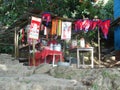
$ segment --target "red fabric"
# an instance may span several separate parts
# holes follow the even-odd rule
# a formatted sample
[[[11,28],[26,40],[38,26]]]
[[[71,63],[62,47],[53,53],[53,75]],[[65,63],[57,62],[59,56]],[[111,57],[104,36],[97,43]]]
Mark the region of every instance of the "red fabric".
[[[105,38],[107,39],[107,37],[110,25],[110,20],[107,20],[103,21],[100,25],[100,29],[101,27],[102,33],[103,33]]]
[[[94,30],[96,27],[98,22],[93,20],[93,22],[91,19],[90,23],[91,23],[89,30]]]
[[[75,26],[75,31],[83,30],[82,29],[82,22],[84,21],[80,20],[78,20],[74,22]]]
[[[47,22],[46,23],[48,26],[48,24],[51,20],[51,14],[49,13],[45,13],[42,15],[42,19]]]
[[[25,38],[25,33],[23,28],[22,30],[22,41],[24,44],[25,39],[24,36]]]
[[[82,24],[82,29],[87,32],[89,29],[91,24],[90,20],[87,19],[83,21]]]
[[[45,57],[46,59],[46,63],[51,63],[53,58],[53,55],[56,54],[61,54],[62,55],[62,59],[63,57],[62,52],[53,50],[44,50],[40,52],[36,52],[35,55],[35,66],[39,66],[38,65],[45,62]],[[60,60],[60,56],[58,55],[56,56],[55,57],[55,62],[58,62]],[[33,66],[34,64],[34,62],[32,58],[31,58],[30,62],[30,66]]]

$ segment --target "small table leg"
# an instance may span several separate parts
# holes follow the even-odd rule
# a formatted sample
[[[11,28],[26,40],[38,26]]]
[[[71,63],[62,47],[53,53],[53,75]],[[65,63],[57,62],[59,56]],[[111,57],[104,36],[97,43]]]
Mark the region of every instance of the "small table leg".
[[[79,54],[79,50],[77,50],[77,68],[79,68],[80,61]]]

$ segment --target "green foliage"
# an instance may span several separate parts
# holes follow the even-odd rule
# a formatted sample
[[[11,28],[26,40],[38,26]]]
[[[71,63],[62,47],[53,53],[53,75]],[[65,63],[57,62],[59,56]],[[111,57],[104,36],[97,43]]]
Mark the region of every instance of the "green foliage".
[[[0,53],[7,53],[12,54],[14,49],[14,47],[12,46],[7,46],[1,45],[0,48]]]
[[[101,18],[102,19],[109,19],[113,20],[113,0],[109,0],[109,1],[105,6],[101,6],[100,11],[99,13],[101,14],[99,15]]]
[[[92,86],[93,90],[99,90],[99,87],[97,83],[94,83]]]
[[[79,2],[79,0],[72,0],[74,1],[70,0],[33,0],[35,1],[31,0],[7,0],[6,2],[6,0],[1,4],[0,5],[0,20],[5,24],[3,25],[8,25],[8,26],[12,24],[16,19],[17,21],[17,18],[28,10],[30,10],[32,8],[38,9],[42,11],[51,12],[58,15],[59,16],[64,16],[70,18],[76,18],[74,19],[82,18],[86,16],[92,19],[95,15],[97,15],[101,18],[103,19],[108,18],[112,18],[113,12],[113,2],[112,0],[108,0],[110,1],[104,6],[102,6],[103,3],[102,2],[96,5],[94,5],[88,0],[84,0],[84,2]]]
[[[81,19],[85,17],[87,17],[91,19],[93,19],[96,14],[100,19],[109,19],[107,18],[113,19],[113,0],[109,0],[109,2],[104,6],[103,7],[103,2],[101,2],[98,4],[94,4],[89,1],[91,0],[84,0],[83,2],[79,2],[79,0],[0,0],[0,23],[4,24],[3,25],[8,27],[14,22],[23,14],[29,10],[33,9],[32,8],[41,10],[42,11],[50,12],[62,17],[64,17],[76,19]],[[92,31],[88,33],[90,34],[83,35],[90,40],[87,41],[95,39],[97,34],[95,33],[97,32],[92,32]],[[6,48],[2,50],[5,51],[9,51]]]

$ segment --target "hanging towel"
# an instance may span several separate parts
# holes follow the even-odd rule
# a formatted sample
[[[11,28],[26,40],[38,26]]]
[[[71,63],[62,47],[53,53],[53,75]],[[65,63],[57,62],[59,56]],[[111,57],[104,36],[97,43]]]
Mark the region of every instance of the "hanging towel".
[[[107,39],[107,37],[110,25],[110,20],[107,20],[103,21],[100,25],[100,29],[101,27],[102,32],[104,35],[105,39]]]
[[[25,41],[25,32],[23,28],[22,30],[22,43],[26,42]]]
[[[57,19],[53,19],[52,22],[52,24],[51,35],[55,35],[56,33],[58,22],[58,20]]]
[[[76,32],[82,30],[82,20],[78,20],[74,22],[75,27],[74,27]]]
[[[48,12],[46,12],[42,14],[42,20],[45,21],[46,21],[46,26],[48,26],[48,23],[51,22],[51,14]]]
[[[90,20],[87,19],[83,21],[82,24],[82,28],[86,33],[89,29],[91,24],[90,21]]]
[[[47,28],[48,27],[44,26],[44,35],[47,35]]]
[[[89,29],[90,30],[94,30],[97,26],[97,21],[93,20],[90,20],[90,24],[91,22]]]
[[[71,39],[71,29],[72,23],[70,22],[62,22],[62,33],[61,38],[62,40]]]
[[[62,27],[62,21],[60,20],[58,20],[57,33],[58,37],[59,36],[61,35]]]

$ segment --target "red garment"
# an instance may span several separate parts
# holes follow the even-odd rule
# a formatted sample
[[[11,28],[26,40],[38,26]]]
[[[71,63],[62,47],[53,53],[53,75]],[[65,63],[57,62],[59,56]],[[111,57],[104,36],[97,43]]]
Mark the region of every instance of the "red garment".
[[[100,25],[100,27],[103,33],[105,38],[107,39],[107,37],[110,25],[110,20],[107,20],[103,21]]]
[[[87,19],[83,21],[82,24],[82,29],[87,32],[89,30],[90,26],[91,25],[90,20]]]
[[[94,30],[95,29],[97,25],[97,21],[93,20],[93,22],[91,19],[90,24],[89,30]]]
[[[42,17],[43,21],[46,21],[46,25],[48,26],[48,23],[51,22],[51,14],[49,13],[43,13]]]
[[[75,31],[83,30],[82,29],[82,20],[78,20],[74,22],[75,27]]]
[[[22,41],[24,44],[25,40],[25,33],[23,28],[22,30]]]

